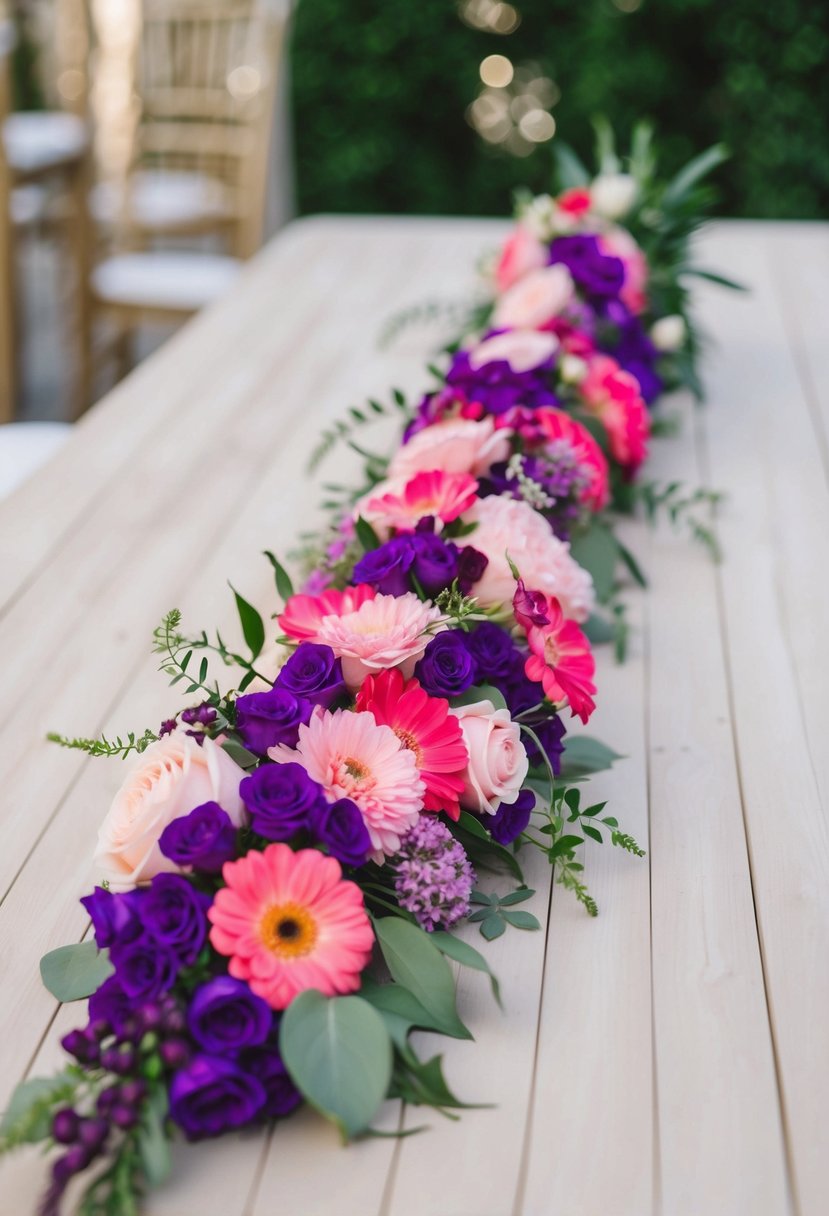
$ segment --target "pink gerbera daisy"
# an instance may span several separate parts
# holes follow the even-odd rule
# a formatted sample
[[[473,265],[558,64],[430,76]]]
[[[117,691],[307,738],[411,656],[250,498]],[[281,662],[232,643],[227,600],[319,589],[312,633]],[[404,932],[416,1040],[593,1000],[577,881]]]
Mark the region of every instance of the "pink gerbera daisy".
[[[360,509],[365,518],[387,529],[413,529],[422,518],[430,516],[439,524],[452,522],[473,504],[477,497],[478,481],[468,473],[449,473],[439,469],[434,469],[424,472],[419,472],[404,483],[401,488],[394,487],[392,483],[385,483],[389,488],[383,493],[370,495]]]
[[[315,640],[321,623],[326,616],[339,617],[355,611],[364,603],[374,598],[377,593],[374,588],[365,583],[342,590],[332,588],[319,595],[296,594],[290,597],[277,621],[285,635],[300,640]]]
[[[527,618],[523,620],[531,653],[525,662],[525,672],[530,679],[542,684],[546,696],[552,702],[567,701],[573,715],[586,722],[596,706],[592,696],[597,691],[594,683],[595,663],[588,640],[575,621],[565,619],[561,606],[555,597],[548,597],[546,605],[547,624],[537,625]]]
[[[463,776],[468,763],[468,755],[459,720],[449,712],[448,700],[429,696],[415,679],[406,682],[398,670],[390,670],[366,679],[357,695],[356,708],[371,713],[377,722],[391,728],[403,745],[413,753],[417,767],[425,784],[424,809],[428,811],[444,810],[451,819],[459,819],[460,809],[458,799],[464,788]]]
[[[641,394],[639,383],[633,375],[623,370],[614,358],[606,355],[597,355],[589,360],[588,372],[579,385],[587,410],[601,420],[607,432],[612,457],[632,475],[646,457],[650,427],[647,408]]]
[[[278,763],[299,761],[312,779],[319,783],[331,799],[350,798],[361,811],[374,848],[374,859],[379,861],[397,851],[401,837],[416,820],[423,807],[425,784],[418,772],[414,753],[403,746],[391,727],[379,724],[371,713],[339,710],[332,713],[317,709],[308,724],[300,726],[296,751],[282,745],[270,749],[269,756]]]
[[[352,691],[356,690],[367,675],[392,667],[401,667],[406,677],[412,675],[415,665],[442,618],[439,609],[427,601],[422,601],[412,592],[398,596],[379,594],[362,604],[356,611],[340,616],[327,616],[320,625],[314,639],[331,647],[337,657],[341,657],[344,680]]]
[[[226,886],[217,892],[207,915],[212,924],[209,938],[216,951],[229,958],[228,971],[276,1010],[285,1009],[298,994],[312,987],[327,996],[355,991],[360,987],[360,975],[370,958],[374,936],[358,885],[343,879],[339,862],[313,849],[294,851],[287,845],[277,843],[225,864],[222,872]]]

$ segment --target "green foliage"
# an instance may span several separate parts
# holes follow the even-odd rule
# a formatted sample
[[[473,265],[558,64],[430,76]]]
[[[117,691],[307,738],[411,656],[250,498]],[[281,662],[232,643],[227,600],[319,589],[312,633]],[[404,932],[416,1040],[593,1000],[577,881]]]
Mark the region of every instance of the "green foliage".
[[[49,1078],[34,1078],[24,1081],[16,1087],[0,1124],[0,1154],[27,1143],[37,1143],[45,1139],[49,1134],[53,1112],[60,1106],[72,1102],[79,1084],[80,1070],[69,1068],[64,1072]]]
[[[561,777],[562,781],[574,781],[594,773],[606,770],[621,756],[599,740],[587,735],[567,736],[564,754],[562,758]]]
[[[654,482],[641,482],[637,487],[637,493],[644,505],[648,521],[653,524],[662,511],[676,528],[685,527],[693,539],[705,547],[714,561],[719,562],[721,558],[721,550],[715,533],[707,520],[700,518],[696,508],[704,509],[709,519],[714,515],[723,498],[720,492],[699,488],[689,491],[681,482],[673,481],[664,486]]]
[[[394,980],[410,992],[431,1018],[442,1033],[458,1038],[471,1038],[470,1033],[458,1016],[455,1001],[454,981],[451,970],[442,953],[431,941],[428,934],[417,926],[398,917],[389,916],[375,922],[375,931],[384,960]]]
[[[447,821],[447,826],[454,836],[460,842],[476,870],[486,870],[498,872],[506,871],[523,884],[523,872],[515,854],[494,840],[475,816],[463,810],[457,822]]]
[[[133,752],[140,754],[153,742],[157,741],[158,735],[148,728],[139,737],[133,732],[129,732],[125,740],[118,736],[112,741],[102,734],[100,738],[70,737],[53,732],[47,734],[47,740],[68,749],[81,750],[92,756],[120,757],[124,759]]]
[[[444,931],[436,931],[431,934],[431,940],[445,955],[464,966],[484,973],[489,976],[493,995],[498,1003],[501,1004],[500,988],[497,979],[491,970],[488,963],[482,954],[464,940]]]
[[[392,1072],[392,1043],[382,1017],[366,1000],[356,996],[326,998],[311,988],[298,996],[285,1011],[280,1028],[280,1050],[289,1074],[308,1102],[338,1126],[344,1139],[351,1139],[367,1129],[387,1094]]]
[[[469,917],[470,922],[479,924],[481,934],[488,941],[494,940],[504,934],[508,925],[518,929],[535,930],[540,929],[540,923],[534,915],[523,910],[516,910],[515,905],[525,901],[536,893],[533,889],[523,886],[502,897],[494,893],[488,894],[478,890],[472,892],[471,903],[480,906]]]
[[[404,393],[395,387],[391,392],[391,403],[384,403],[376,399],[369,399],[363,409],[353,406],[348,408],[346,418],[341,418],[324,429],[319,442],[313,451],[309,461],[308,470],[312,474],[340,443],[344,443],[367,460],[367,475],[373,482],[384,476],[387,460],[375,454],[367,452],[357,444],[353,437],[356,430],[382,417],[395,416],[407,422],[413,413]]]
[[[829,205],[829,153],[824,130],[829,104],[829,22],[821,0],[784,0],[764,7],[753,0],[646,0],[632,12],[607,0],[521,0],[519,28],[505,37],[471,28],[460,20],[458,6],[445,0],[394,1],[381,5],[365,0],[302,0],[297,9],[292,64],[299,204],[302,211],[401,212],[505,215],[512,190],[523,184],[538,192],[550,187],[552,150],[560,147],[560,135],[525,158],[514,158],[487,145],[465,121],[465,112],[479,90],[478,63],[495,51],[519,64],[533,60],[561,91],[553,111],[559,130],[582,158],[591,162],[593,114],[608,114],[619,132],[628,133],[643,114],[659,121],[661,159],[668,174],[675,173],[698,151],[723,140],[736,154],[719,179],[723,214],[763,217],[823,217]],[[640,139],[638,161],[647,161],[648,149]]]
[[[46,954],[40,961],[40,971],[43,984],[56,999],[63,1003],[88,998],[114,971],[107,950],[100,951],[94,941],[87,941],[60,947]]]

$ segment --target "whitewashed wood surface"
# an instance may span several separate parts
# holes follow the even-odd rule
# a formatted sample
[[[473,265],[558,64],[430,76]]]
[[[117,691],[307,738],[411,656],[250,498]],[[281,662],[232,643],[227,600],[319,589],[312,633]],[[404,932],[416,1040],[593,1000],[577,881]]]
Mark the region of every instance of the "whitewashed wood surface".
[[[584,860],[602,915],[591,922],[532,857],[527,864],[544,933],[511,932],[485,949],[503,985],[506,1011],[498,1011],[480,974],[460,974],[458,1000],[477,1042],[422,1041],[445,1053],[449,1082],[470,1102],[491,1103],[454,1121],[388,1104],[379,1127],[428,1126],[424,1134],[340,1148],[330,1127],[305,1112],[274,1130],[176,1150],[175,1178],[147,1204],[156,1216],[541,1216],[821,1216],[829,1210],[829,572],[829,346],[829,226],[723,222],[701,240],[699,260],[750,285],[749,296],[701,287],[697,313],[710,338],[702,364],[709,400],[701,410],[676,397],[661,408],[682,421],[678,437],[657,440],[646,476],[711,486],[727,494],[717,525],[725,560],[718,567],[682,534],[629,521],[624,537],[651,575],[647,593],[630,590],[631,655],[620,668],[605,648],[599,655],[599,709],[590,728],[627,757],[590,786],[649,850],[644,861],[594,846]],[[367,396],[425,387],[424,365],[444,333],[434,325],[412,325],[387,350],[378,350],[377,335],[390,313],[425,300],[462,301],[475,286],[475,264],[505,229],[492,221],[321,219],[294,224],[251,264],[231,296],[189,326],[90,413],[55,461],[0,509],[0,1103],[22,1077],[56,1065],[59,1035],[81,1019],[80,1008],[58,1008],[39,982],[38,959],[49,948],[81,938],[89,927],[77,900],[94,882],[91,858],[96,828],[124,772],[118,761],[89,760],[43,742],[49,728],[80,734],[145,728],[175,704],[148,651],[152,628],[169,607],[182,607],[188,627],[234,627],[227,578],[266,613],[276,607],[264,547],[287,554],[299,532],[317,520],[318,486],[303,470],[321,426]],[[0,1214],[34,1213],[44,1165],[33,1151],[8,1159],[0,1169]],[[351,466],[341,450],[321,472],[337,481]],[[382,450],[393,438],[382,424],[370,440]]]

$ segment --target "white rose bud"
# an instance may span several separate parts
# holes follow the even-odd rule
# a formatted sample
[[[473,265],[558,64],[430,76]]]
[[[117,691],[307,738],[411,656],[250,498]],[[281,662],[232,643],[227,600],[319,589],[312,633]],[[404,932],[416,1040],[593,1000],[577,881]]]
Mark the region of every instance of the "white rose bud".
[[[554,220],[556,209],[554,201],[548,193],[534,197],[521,214],[521,219],[532,234],[540,241],[545,242],[550,240],[554,233]]]
[[[559,368],[561,376],[564,382],[568,384],[577,384],[581,382],[587,373],[588,367],[586,361],[578,356],[570,354],[564,354],[559,363]]]
[[[591,188],[593,208],[608,220],[617,220],[623,217],[630,211],[637,194],[637,185],[633,177],[627,174],[603,174],[594,179]]]
[[[664,352],[674,352],[680,349],[685,342],[687,331],[686,324],[682,315],[672,314],[661,318],[655,322],[650,331],[651,340],[657,349]]]

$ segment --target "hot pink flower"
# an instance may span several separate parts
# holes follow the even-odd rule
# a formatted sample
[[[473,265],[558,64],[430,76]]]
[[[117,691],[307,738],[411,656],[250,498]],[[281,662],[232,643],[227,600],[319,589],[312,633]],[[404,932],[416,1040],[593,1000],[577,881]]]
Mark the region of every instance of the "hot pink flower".
[[[375,588],[362,584],[344,590],[330,589],[317,596],[299,594],[290,597],[278,618],[278,622],[284,634],[299,640],[315,640],[323,618],[330,616],[341,616],[353,612],[376,595]]]
[[[503,292],[529,271],[546,265],[547,253],[542,244],[525,225],[519,224],[506,241],[495,270],[495,279],[498,292]]]
[[[508,459],[510,431],[496,430],[493,418],[476,419],[461,417],[440,422],[417,433],[395,453],[389,466],[390,478],[405,477],[410,478],[421,471],[438,470],[454,474],[466,473],[476,477],[486,473],[492,464]]]
[[[452,522],[476,501],[478,481],[468,473],[446,473],[439,469],[418,473],[401,485],[392,481],[382,483],[358,505],[357,510],[369,521],[385,530],[396,529],[413,530],[421,518],[431,516],[441,523]]]
[[[356,699],[357,709],[370,712],[378,723],[391,727],[403,745],[414,754],[418,770],[426,786],[424,809],[428,811],[444,811],[453,819],[458,819],[460,812],[458,797],[464,787],[463,773],[467,765],[468,756],[458,719],[450,713],[448,700],[429,696],[415,679],[406,682],[397,669],[366,678]]]
[[[608,355],[600,354],[590,359],[587,374],[581,382],[580,389],[587,409],[602,421],[607,431],[612,457],[632,475],[646,457],[650,426],[647,408],[641,394],[639,383],[633,375],[621,369],[617,361]]]
[[[592,203],[590,190],[585,187],[573,187],[562,192],[555,200],[556,206],[559,211],[576,220],[582,219],[590,211]]]
[[[562,263],[531,271],[507,290],[496,303],[492,319],[493,328],[520,329],[537,329],[549,322],[563,311],[572,298],[574,287],[570,272]]]
[[[276,1010],[285,1009],[298,994],[312,987],[327,996],[358,990],[361,973],[370,959],[374,936],[359,886],[343,879],[339,862],[311,848],[294,852],[288,845],[275,843],[261,852],[253,850],[239,860],[226,863],[222,871],[226,886],[217,892],[207,915],[213,926],[209,938],[216,951],[229,958],[228,971]]]
[[[331,615],[322,620],[313,640],[329,645],[342,661],[343,677],[352,692],[358,688],[366,676],[393,667],[400,667],[406,678],[413,674],[415,664],[435,631],[435,626],[441,619],[441,612],[430,603],[421,601],[413,592],[398,596],[380,594],[365,602],[355,611],[339,617]]]
[[[566,699],[572,713],[586,723],[595,706],[593,695],[597,691],[594,683],[595,663],[588,640],[576,623],[565,618],[558,600],[553,596],[547,600],[548,624],[540,626],[530,623],[526,630],[531,653],[525,664],[526,675],[531,679],[542,684],[546,696],[551,702],[560,703]]]
[[[296,750],[281,745],[270,749],[269,756],[277,762],[299,762],[332,800],[348,797],[359,807],[372,841],[374,859],[379,861],[398,850],[401,836],[415,823],[424,804],[425,784],[418,772],[415,753],[404,746],[392,727],[379,724],[371,713],[337,710],[332,713],[317,709],[307,725],[300,726]]]
[[[609,472],[607,460],[599,445],[584,425],[562,410],[550,407],[542,407],[535,411],[535,418],[547,445],[567,444],[574,452],[580,466],[589,478],[581,497],[594,511],[602,510],[609,500]]]
[[[470,366],[475,370],[492,363],[506,361],[514,372],[519,373],[535,369],[549,360],[557,352],[559,345],[558,339],[552,333],[531,331],[511,331],[498,334],[483,341],[471,349],[469,356]]]

